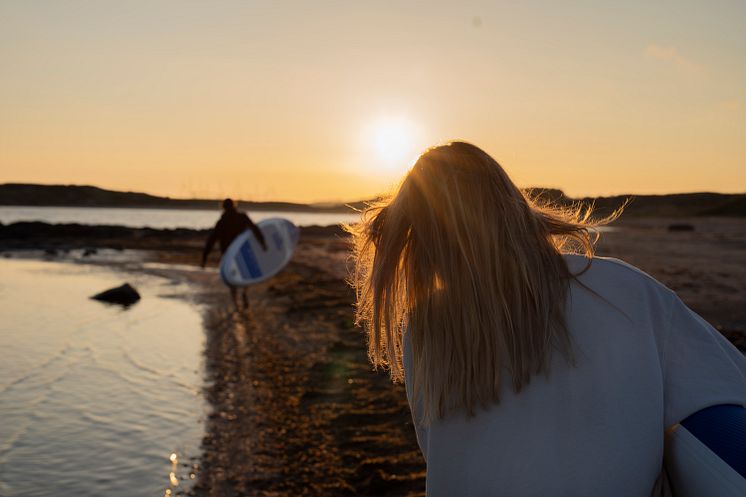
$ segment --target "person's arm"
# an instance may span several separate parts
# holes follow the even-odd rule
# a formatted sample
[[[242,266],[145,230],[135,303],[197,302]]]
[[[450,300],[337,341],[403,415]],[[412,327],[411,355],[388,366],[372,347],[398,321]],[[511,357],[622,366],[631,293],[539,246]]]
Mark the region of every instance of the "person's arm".
[[[746,357],[722,335],[701,317],[687,307],[678,297],[674,297],[670,311],[663,349],[662,371],[664,383],[665,423],[666,428],[672,427],[696,412],[711,406],[726,404],[732,404],[746,407]]]
[[[220,220],[216,225],[211,231],[206,241],[203,251],[202,256],[201,265],[204,269],[207,259],[217,239],[217,234],[220,227]]]
[[[261,245],[264,250],[267,251],[267,245],[263,234],[256,224],[246,215],[246,219],[248,222],[248,226],[252,231],[254,235]]]

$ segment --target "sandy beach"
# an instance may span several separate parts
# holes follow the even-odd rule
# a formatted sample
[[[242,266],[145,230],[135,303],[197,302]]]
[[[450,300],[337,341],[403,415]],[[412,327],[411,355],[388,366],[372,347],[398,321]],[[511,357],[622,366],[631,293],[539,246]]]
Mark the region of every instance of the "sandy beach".
[[[402,387],[391,385],[385,373],[373,373],[367,365],[363,338],[352,322],[353,291],[344,283],[346,244],[335,236],[305,236],[292,263],[275,279],[251,289],[252,308],[248,314],[232,311],[224,289],[207,284],[204,298],[211,303],[205,315],[205,327],[209,330],[206,351],[210,384],[206,393],[215,409],[208,422],[200,478],[195,489],[196,495],[421,495],[424,488],[424,464],[418,451]]]
[[[93,229],[49,228],[43,243],[19,235],[7,226],[0,228],[0,246],[8,257],[22,249],[34,248],[47,257],[60,257],[83,249],[96,250],[107,247],[138,250],[146,271],[188,281],[195,289],[195,297],[203,309],[207,379],[205,394],[211,406],[193,494],[200,496],[373,495],[411,496],[424,494],[424,463],[417,447],[403,387],[391,384],[385,372],[373,372],[367,363],[362,332],[353,326],[353,293],[346,283],[347,243],[339,228],[304,228],[294,260],[274,279],[250,289],[251,311],[237,314],[215,272],[183,269],[197,264],[204,232],[185,230],[179,232]],[[742,349],[746,349],[746,220],[721,218],[671,219],[659,218],[621,221],[612,232],[604,233],[599,244],[599,255],[618,257],[636,265],[679,293],[682,299]],[[671,223],[690,223],[693,231],[669,231]]]

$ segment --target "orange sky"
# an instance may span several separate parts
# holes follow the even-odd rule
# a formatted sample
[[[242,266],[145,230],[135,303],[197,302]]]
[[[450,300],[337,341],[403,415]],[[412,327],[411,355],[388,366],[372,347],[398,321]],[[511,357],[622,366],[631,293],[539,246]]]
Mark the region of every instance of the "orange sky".
[[[559,6],[559,2],[267,2],[178,0],[153,2],[2,2],[0,15],[0,182],[75,183],[181,197],[239,197],[260,200],[318,201],[369,198],[394,184],[421,148],[449,139],[464,139],[481,146],[502,163],[520,186],[558,187],[573,195],[699,191],[746,192],[746,39],[744,2],[598,2]]]

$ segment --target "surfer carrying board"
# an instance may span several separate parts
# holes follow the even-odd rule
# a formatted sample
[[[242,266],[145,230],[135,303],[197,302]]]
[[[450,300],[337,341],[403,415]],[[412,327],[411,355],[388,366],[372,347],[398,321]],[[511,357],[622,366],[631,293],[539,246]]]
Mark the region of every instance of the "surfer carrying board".
[[[232,199],[228,198],[222,202],[223,213],[208,237],[202,255],[201,267],[205,267],[208,257],[216,241],[218,242],[222,254],[226,251],[236,237],[248,229],[252,231],[253,234],[265,251],[267,250],[267,246],[264,236],[261,231],[246,213],[238,210],[235,203]],[[228,285],[232,299],[237,310],[240,310],[238,295],[238,287],[232,285]],[[245,310],[248,310],[249,304],[246,287],[241,287],[241,299]]]
[[[681,441],[710,443],[708,458],[720,466],[698,463],[699,495],[743,496],[744,447],[732,442],[743,432],[746,397],[746,358],[716,330],[687,307],[674,292],[641,271],[621,261],[594,255],[594,228],[615,219],[620,212],[599,220],[590,219],[588,210],[548,204],[521,192],[494,158],[472,144],[455,142],[429,149],[419,157],[393,195],[370,205],[358,223],[346,227],[353,239],[355,269],[351,278],[357,292],[357,321],[366,328],[369,359],[405,385],[419,444],[427,465],[426,496],[511,496],[644,497],[664,495],[667,479],[663,469],[665,431],[680,424],[689,431]],[[687,489],[689,483],[675,478],[688,470],[680,463],[705,453],[679,444],[681,450],[673,454],[671,483],[676,490]]]

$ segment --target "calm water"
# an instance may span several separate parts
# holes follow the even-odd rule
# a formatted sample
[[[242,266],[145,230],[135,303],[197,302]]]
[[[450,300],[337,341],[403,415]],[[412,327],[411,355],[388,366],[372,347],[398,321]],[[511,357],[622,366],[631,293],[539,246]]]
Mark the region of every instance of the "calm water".
[[[187,292],[187,288],[160,278],[116,272],[95,266],[68,263],[1,259],[0,272],[0,496],[93,496],[126,497],[176,494],[189,488],[192,458],[198,457],[206,406],[202,393],[203,381],[202,351],[204,338],[199,309],[174,295]],[[126,281],[136,286],[144,298],[128,310],[90,300],[88,296]],[[175,464],[168,459],[175,452]]]
[[[213,227],[220,215],[220,210],[141,209],[123,208],[37,207],[12,206],[0,206],[0,222],[7,224],[20,221],[42,221],[50,223],[76,223],[90,225],[118,225],[132,227],[146,227],[162,229],[179,228],[205,229]],[[253,212],[249,211],[250,215],[255,222],[272,217],[282,217],[288,219],[298,226],[307,226],[314,225],[325,226],[358,221],[358,214],[334,213],[313,213],[266,211]]]

